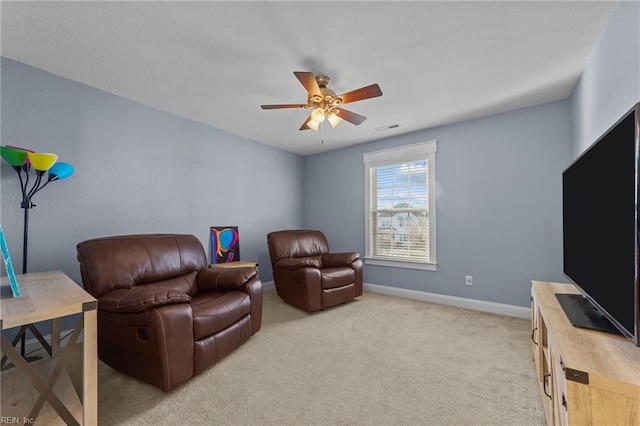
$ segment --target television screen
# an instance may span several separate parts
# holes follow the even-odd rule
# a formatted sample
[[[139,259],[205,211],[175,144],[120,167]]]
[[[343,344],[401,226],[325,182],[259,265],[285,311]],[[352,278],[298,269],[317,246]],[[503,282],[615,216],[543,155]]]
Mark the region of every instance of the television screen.
[[[563,188],[563,239],[564,273],[618,330],[638,343],[636,326],[639,298],[637,286],[638,222],[638,144],[636,107],[621,119],[564,171],[562,178]]]

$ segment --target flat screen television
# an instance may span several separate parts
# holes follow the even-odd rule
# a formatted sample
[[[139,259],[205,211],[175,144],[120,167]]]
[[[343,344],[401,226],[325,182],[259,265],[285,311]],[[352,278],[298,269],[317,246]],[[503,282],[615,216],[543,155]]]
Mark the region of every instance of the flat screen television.
[[[569,166],[562,175],[563,227],[563,273],[580,291],[579,295],[558,295],[558,299],[571,322],[578,326],[619,333],[627,337],[640,347],[639,226],[639,181],[640,103],[637,103]]]

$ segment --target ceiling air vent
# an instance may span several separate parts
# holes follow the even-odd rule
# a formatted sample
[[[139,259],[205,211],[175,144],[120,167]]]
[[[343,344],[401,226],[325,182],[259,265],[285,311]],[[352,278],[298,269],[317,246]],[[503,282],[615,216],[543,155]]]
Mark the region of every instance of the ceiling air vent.
[[[392,123],[394,124],[390,124],[383,126],[375,128],[373,129],[378,132],[383,132],[392,129],[399,128],[401,124],[397,123]]]

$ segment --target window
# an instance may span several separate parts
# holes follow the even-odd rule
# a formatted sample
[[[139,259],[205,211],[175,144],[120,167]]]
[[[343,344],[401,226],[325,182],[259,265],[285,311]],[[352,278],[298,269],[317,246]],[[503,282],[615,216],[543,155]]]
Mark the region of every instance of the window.
[[[371,264],[432,270],[436,269],[436,236],[435,205],[435,164],[436,140],[407,146],[362,154],[365,167],[366,231],[365,262]]]

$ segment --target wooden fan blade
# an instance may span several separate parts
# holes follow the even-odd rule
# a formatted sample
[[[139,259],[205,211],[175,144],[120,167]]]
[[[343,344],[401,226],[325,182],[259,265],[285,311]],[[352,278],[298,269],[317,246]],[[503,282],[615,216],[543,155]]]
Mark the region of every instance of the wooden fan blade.
[[[308,117],[300,128],[299,130],[309,130],[312,128],[308,126],[308,124],[312,119],[310,114],[309,117]]]
[[[303,72],[295,71],[294,74],[306,89],[310,96],[322,96],[322,93],[316,80],[312,72]]]
[[[337,116],[355,125],[359,125],[366,120],[366,117],[344,109],[340,108],[334,108],[333,111]]]
[[[380,96],[383,94],[378,84],[373,84],[343,94],[338,97],[342,99],[343,104],[362,100]]]
[[[261,108],[265,110],[272,109],[294,108],[304,108],[308,106],[305,104],[276,104],[274,105],[261,105]]]

